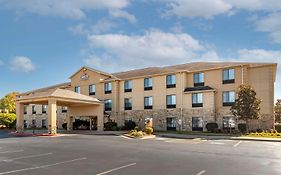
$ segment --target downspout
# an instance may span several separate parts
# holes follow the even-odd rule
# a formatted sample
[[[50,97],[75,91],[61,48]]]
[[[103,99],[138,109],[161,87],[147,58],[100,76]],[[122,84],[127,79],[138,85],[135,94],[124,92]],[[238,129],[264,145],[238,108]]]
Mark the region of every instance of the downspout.
[[[183,129],[183,103],[184,89],[183,78],[184,74],[182,71],[181,78],[181,106],[180,110],[181,124],[181,132]]]

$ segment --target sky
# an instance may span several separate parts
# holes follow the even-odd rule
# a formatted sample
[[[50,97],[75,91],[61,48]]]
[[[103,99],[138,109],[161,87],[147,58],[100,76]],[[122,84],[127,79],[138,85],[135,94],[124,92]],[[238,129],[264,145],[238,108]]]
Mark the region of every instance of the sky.
[[[69,81],[69,77],[81,67],[86,65],[109,73],[145,67],[170,65],[200,61],[236,61],[259,62],[271,62],[278,63],[278,69],[275,87],[275,99],[281,98],[281,84],[280,80],[281,56],[281,0],[275,0],[140,0],[11,0],[0,0],[0,97],[12,91],[22,92],[46,86]]]

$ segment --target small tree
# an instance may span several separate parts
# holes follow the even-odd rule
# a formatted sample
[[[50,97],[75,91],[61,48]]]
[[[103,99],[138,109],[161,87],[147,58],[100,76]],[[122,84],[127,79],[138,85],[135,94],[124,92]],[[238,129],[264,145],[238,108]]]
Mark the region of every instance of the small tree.
[[[15,113],[16,111],[16,95],[19,93],[15,92],[11,92],[13,93],[10,93],[4,96],[0,101],[0,105],[1,109],[5,109],[9,111],[11,113]]]
[[[275,113],[275,122],[279,122],[280,124],[281,120],[281,99],[278,99],[275,105],[275,111],[274,109]]]
[[[237,117],[239,119],[246,121],[247,131],[249,131],[249,120],[252,119],[259,119],[260,115],[260,106],[261,100],[256,97],[256,93],[253,88],[249,85],[240,85],[238,90],[239,90],[238,94],[238,98],[235,100],[235,104],[231,107],[231,111],[233,115]]]

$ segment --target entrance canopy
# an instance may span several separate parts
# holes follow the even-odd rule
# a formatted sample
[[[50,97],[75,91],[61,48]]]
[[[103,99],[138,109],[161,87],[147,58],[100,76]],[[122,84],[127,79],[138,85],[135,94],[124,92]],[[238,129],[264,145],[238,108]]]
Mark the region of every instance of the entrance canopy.
[[[16,103],[17,125],[17,131],[22,133],[23,129],[24,121],[23,117],[24,113],[24,105],[35,104],[48,105],[48,127],[49,133],[56,133],[56,121],[57,115],[56,117],[57,106],[67,106],[68,108],[67,124],[68,130],[72,130],[72,116],[97,116],[98,120],[98,130],[103,130],[103,103],[97,99],[92,97],[77,93],[69,90],[56,88],[58,89],[52,89],[45,91],[37,92],[22,96],[18,96]]]

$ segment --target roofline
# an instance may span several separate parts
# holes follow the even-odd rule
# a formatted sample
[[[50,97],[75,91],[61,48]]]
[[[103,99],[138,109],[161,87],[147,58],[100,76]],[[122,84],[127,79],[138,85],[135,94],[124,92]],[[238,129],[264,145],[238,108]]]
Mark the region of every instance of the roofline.
[[[28,102],[26,103],[31,102],[41,101],[43,99],[49,99],[47,98],[55,99],[70,100],[78,101],[79,103],[79,101],[83,102],[94,103],[100,104],[102,103],[101,101],[97,99],[99,101],[95,101],[76,99],[72,98],[60,97],[49,95],[51,96],[39,97],[33,97],[20,99],[16,99],[17,102],[23,103]]]
[[[87,69],[94,72],[104,75],[110,77],[117,78],[118,80],[118,78],[111,74],[98,70],[87,66],[84,66],[82,67],[68,78],[70,79],[78,73],[83,69]]]

